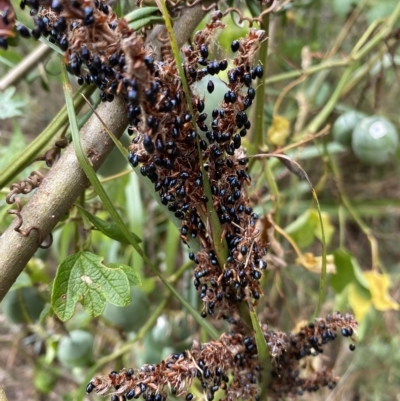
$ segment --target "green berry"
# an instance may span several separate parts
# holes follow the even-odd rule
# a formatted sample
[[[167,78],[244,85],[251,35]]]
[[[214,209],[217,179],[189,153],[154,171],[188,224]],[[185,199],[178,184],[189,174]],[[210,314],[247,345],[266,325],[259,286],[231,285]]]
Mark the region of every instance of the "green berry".
[[[336,120],[333,125],[332,132],[334,141],[335,141],[343,145],[343,146],[350,147],[352,142],[352,133],[355,127],[362,119],[366,117],[366,114],[356,111],[348,111],[339,116]]]
[[[136,331],[140,329],[149,317],[149,309],[150,305],[146,295],[139,287],[131,287],[131,296],[132,300],[130,304],[125,307],[121,307],[108,303],[107,304],[102,316],[110,324],[127,332]]]
[[[38,320],[45,305],[45,301],[41,296],[38,290],[33,287],[22,287],[8,292],[4,298],[2,304],[3,311],[7,319],[11,322],[16,324],[23,323],[32,323]]]
[[[57,357],[62,364],[67,367],[80,367],[88,365],[92,359],[93,347],[93,342],[94,340],[92,334],[86,331],[80,330],[72,330],[67,337],[66,335],[61,339],[57,349]]]
[[[354,129],[352,139],[352,148],[354,153],[359,160],[367,164],[376,165],[384,164],[388,162],[397,149],[399,140],[397,131],[394,125],[384,117],[376,116],[372,116],[363,119],[358,123]]]

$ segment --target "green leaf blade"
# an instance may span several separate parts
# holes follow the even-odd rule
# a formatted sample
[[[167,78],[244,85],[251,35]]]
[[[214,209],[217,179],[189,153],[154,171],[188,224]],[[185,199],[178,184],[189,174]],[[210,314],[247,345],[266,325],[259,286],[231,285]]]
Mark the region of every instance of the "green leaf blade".
[[[129,280],[124,268],[112,266],[108,267],[102,263],[103,258],[89,252],[79,252],[68,257],[58,268],[53,287],[52,296],[52,306],[55,312],[62,321],[66,321],[73,316],[77,302],[81,302],[86,311],[93,317],[99,316],[103,311],[107,300],[111,303],[120,306],[124,306],[130,303],[129,286]]]
[[[126,275],[130,286],[141,286],[142,284],[140,275],[137,271],[137,270],[128,265],[117,263],[111,263],[107,264],[107,267],[117,269],[121,269]]]
[[[125,236],[116,223],[112,222],[108,222],[94,215],[87,211],[83,208],[81,206],[77,205],[80,210],[96,228],[108,237],[124,244],[130,244],[130,242]],[[135,237],[137,244],[142,242],[140,238],[132,232],[130,233]]]

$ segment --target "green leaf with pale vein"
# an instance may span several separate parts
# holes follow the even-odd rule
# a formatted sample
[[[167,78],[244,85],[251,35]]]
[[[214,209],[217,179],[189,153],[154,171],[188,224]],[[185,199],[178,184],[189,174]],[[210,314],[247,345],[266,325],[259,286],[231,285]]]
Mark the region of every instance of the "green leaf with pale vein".
[[[53,285],[51,304],[55,312],[62,321],[66,321],[73,316],[77,302],[81,303],[86,311],[93,317],[99,316],[103,311],[107,301],[118,306],[127,306],[130,302],[130,281],[133,276],[129,273],[129,280],[126,271],[127,269],[121,265],[108,267],[104,264],[102,257],[89,252],[83,252],[81,251],[70,256],[59,265]]]

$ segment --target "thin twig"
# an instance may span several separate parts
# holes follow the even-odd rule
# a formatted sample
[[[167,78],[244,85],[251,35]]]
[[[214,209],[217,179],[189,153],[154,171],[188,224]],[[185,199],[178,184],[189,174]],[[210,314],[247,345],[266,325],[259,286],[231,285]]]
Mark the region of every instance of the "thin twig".
[[[44,44],[40,44],[18,64],[7,73],[0,81],[0,92],[5,90],[10,86],[15,85],[21,79],[29,72],[39,63],[52,52],[51,48]]]

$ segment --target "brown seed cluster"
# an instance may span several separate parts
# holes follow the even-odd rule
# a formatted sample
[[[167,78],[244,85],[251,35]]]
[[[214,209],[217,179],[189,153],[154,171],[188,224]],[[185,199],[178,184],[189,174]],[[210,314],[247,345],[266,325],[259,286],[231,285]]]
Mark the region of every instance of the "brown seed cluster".
[[[115,388],[111,397],[112,401],[142,397],[148,401],[164,401],[170,391],[177,397],[184,396],[189,401],[193,398],[193,394],[188,391],[194,379],[201,383],[201,388],[207,400],[212,401],[216,392],[220,390],[224,391],[226,400],[232,401],[239,399],[257,399],[258,388],[257,381],[260,371],[253,337],[244,337],[239,334],[223,334],[219,341],[213,341],[202,345],[195,342],[191,350],[178,354],[172,354],[159,364],[155,365],[144,365],[140,370],[124,369],[118,373],[113,371],[107,376],[94,378],[87,386],[87,393],[94,391],[99,394],[109,393],[111,388]]]
[[[304,391],[313,392],[322,387],[327,387],[331,389],[336,385],[337,379],[329,369],[325,369],[315,372],[309,377],[301,377],[299,361],[307,357],[314,357],[323,353],[323,347],[330,342],[337,338],[338,333],[345,337],[349,337],[354,341],[354,335],[357,327],[357,323],[352,315],[346,314],[344,316],[336,312],[324,318],[318,318],[313,322],[301,328],[299,332],[294,334],[278,333],[271,331],[264,330],[267,343],[269,347],[273,363],[271,389],[275,397],[279,398],[286,395],[301,395]],[[350,351],[355,349],[354,344],[350,344]]]
[[[259,285],[262,270],[267,267],[262,258],[265,253],[265,245],[260,243],[255,225],[258,218],[249,205],[246,189],[251,180],[247,172],[247,160],[241,142],[251,125],[246,112],[255,97],[255,91],[252,85],[256,79],[262,77],[262,67],[252,65],[255,53],[264,35],[263,31],[251,30],[246,38],[233,42],[232,48],[237,54],[233,61],[233,67],[227,71],[228,79],[220,108],[212,110],[211,116],[206,115],[204,98],[192,92],[190,100],[194,115],[184,98],[184,93],[175,62],[172,58],[156,63],[151,88],[145,92],[145,101],[135,106],[140,113],[132,123],[131,129],[135,136],[131,147],[130,162],[135,167],[141,164],[140,172],[153,182],[162,203],[182,221],[181,238],[186,243],[189,237],[200,239],[201,251],[196,254],[190,253],[190,258],[197,264],[194,283],[205,305],[203,316],[217,314],[221,317],[229,317],[237,303],[247,299],[258,299],[261,292]],[[183,49],[185,74],[190,85],[209,76],[213,76],[228,69],[228,60],[217,61],[210,58],[209,46],[216,30],[225,27],[219,19],[221,13],[215,12],[204,30],[196,33],[192,45]],[[207,214],[207,202],[211,201],[218,214],[223,230],[223,240],[227,242],[229,250],[225,264],[221,265],[217,258]],[[208,198],[204,190],[204,171],[211,188],[212,199]],[[210,79],[206,87],[209,93],[214,92],[214,84]],[[197,143],[201,152],[200,158]]]
[[[223,401],[234,401],[240,399],[258,401],[263,385],[259,380],[262,370],[259,364],[256,345],[254,337],[232,332],[228,334],[223,334],[219,340],[204,344],[194,343],[192,349],[183,353],[171,355],[159,364],[153,365],[144,365],[140,370],[124,369],[118,373],[114,371],[107,376],[94,377],[87,387],[88,394],[94,391],[99,394],[111,394],[111,401],[129,400],[141,396],[148,401],[165,401],[170,391],[177,397],[184,396],[189,401],[194,397],[189,389],[194,380],[198,380],[205,397],[208,401],[212,401],[216,392],[222,390],[224,395],[218,394]],[[285,396],[294,396],[316,391],[322,387],[334,388],[338,379],[329,368],[315,371],[307,376],[301,375],[300,361],[307,357],[316,356],[322,352],[325,345],[336,338],[338,330],[345,337],[352,337],[357,325],[352,316],[335,313],[323,319],[320,318],[304,327],[296,334],[268,331],[267,324],[262,327],[272,358],[271,382],[267,390],[270,398],[279,399]]]

